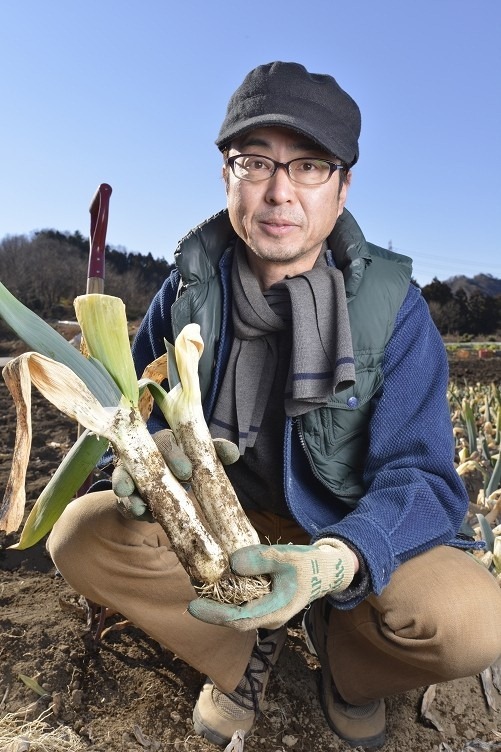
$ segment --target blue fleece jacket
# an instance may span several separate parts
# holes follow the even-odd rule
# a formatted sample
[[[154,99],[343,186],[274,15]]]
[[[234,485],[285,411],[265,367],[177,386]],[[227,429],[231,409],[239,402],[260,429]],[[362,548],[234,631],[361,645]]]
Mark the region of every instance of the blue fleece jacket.
[[[357,583],[334,599],[338,608],[351,608],[370,592],[380,593],[389,580],[393,571],[404,561],[439,544],[453,543],[466,547],[472,545],[456,538],[467,508],[468,500],[465,488],[453,465],[454,447],[449,408],[446,396],[448,369],[445,349],[419,289],[411,284],[397,316],[393,333],[386,347],[383,364],[384,384],[374,400],[369,429],[369,444],[364,474],[365,493],[355,509],[349,509],[313,479],[292,420],[286,420],[284,468],[284,488],[287,502],[294,518],[315,540],[330,536],[342,538],[360,554],[366,574],[364,584]],[[179,274],[174,270],[154,299],[134,340],[133,353],[138,374],[153,360],[164,352],[164,336],[169,342],[173,340],[170,309],[179,286]],[[224,372],[232,336],[230,319],[231,301],[228,258],[226,253],[221,260],[220,269],[223,292],[223,323],[211,387],[204,404],[206,419],[210,417]],[[153,414],[149,426],[153,432],[166,426],[161,416]]]

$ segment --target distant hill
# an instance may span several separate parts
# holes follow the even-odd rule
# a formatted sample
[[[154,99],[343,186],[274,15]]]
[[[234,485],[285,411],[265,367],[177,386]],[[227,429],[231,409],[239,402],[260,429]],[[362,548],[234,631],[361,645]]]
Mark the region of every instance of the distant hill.
[[[489,274],[479,274],[471,278],[461,275],[452,277],[445,281],[455,295],[459,290],[463,290],[469,298],[472,294],[479,293],[491,297],[496,297],[501,295],[501,280]]]

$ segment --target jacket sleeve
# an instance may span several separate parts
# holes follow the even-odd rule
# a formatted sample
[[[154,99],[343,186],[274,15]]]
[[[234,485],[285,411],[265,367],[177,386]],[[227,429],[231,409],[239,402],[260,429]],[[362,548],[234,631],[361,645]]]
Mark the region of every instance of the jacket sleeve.
[[[454,466],[454,446],[449,406],[447,401],[448,365],[444,346],[419,290],[412,284],[397,317],[393,334],[387,345],[383,364],[384,380],[382,389],[375,399],[369,429],[369,447],[364,473],[365,494],[357,507],[337,523],[322,531],[315,538],[331,535],[345,539],[363,558],[369,581],[368,590],[378,594],[388,582],[392,573],[401,563],[437,545],[452,542],[459,529],[467,509],[468,499],[464,485]],[[348,592],[341,598],[344,609],[354,605]],[[357,589],[351,594],[357,602]]]
[[[146,366],[166,352],[164,338],[171,343],[173,339],[171,317],[171,306],[175,300],[179,281],[179,274],[175,269],[164,283],[153,299],[137,332],[132,345],[132,353],[137,374],[140,378]],[[159,410],[155,407],[148,422],[148,426],[152,434],[166,426],[165,419]],[[168,384],[164,383],[163,387],[168,388]]]

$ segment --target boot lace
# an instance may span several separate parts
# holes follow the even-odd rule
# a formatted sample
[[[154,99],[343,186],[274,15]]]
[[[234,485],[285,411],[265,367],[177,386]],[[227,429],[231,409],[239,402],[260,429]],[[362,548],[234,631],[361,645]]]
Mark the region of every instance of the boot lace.
[[[259,630],[258,639],[254,648],[247,668],[240,682],[234,691],[227,696],[242,707],[257,713],[269,676],[274,664],[273,658],[277,647],[277,640],[280,630],[263,634],[264,630]]]

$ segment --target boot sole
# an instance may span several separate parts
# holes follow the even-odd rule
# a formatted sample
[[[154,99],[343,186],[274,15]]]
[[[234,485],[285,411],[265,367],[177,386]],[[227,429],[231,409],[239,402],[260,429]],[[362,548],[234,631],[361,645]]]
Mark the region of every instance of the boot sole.
[[[226,736],[223,736],[219,734],[213,729],[205,725],[196,705],[193,712],[193,726],[196,734],[204,738],[218,746],[225,746],[232,740]]]

